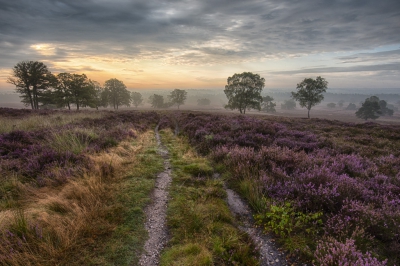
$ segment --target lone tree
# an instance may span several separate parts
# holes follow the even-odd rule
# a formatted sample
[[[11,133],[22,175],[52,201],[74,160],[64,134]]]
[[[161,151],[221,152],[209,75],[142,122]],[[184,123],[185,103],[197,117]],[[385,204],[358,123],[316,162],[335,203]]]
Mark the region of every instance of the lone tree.
[[[129,106],[130,104],[130,94],[125,85],[123,82],[115,78],[106,81],[104,86],[106,93],[105,93],[107,96],[108,104],[113,106],[115,108],[113,109],[118,109],[120,105],[124,105]]]
[[[133,105],[137,108],[138,106],[142,104],[143,100],[142,95],[138,92],[131,92],[131,101]]]
[[[228,104],[224,107],[233,110],[238,109],[241,113],[245,114],[246,110],[250,108],[260,110],[261,108],[262,97],[261,94],[263,88],[265,84],[265,79],[260,77],[258,74],[254,74],[250,72],[244,72],[240,74],[235,74],[231,77],[228,77],[224,92],[228,99]]]
[[[275,113],[276,111],[275,109],[276,103],[272,101],[274,101],[274,98],[270,96],[268,96],[261,98],[263,99],[262,106],[262,110],[268,113]]]
[[[164,97],[162,95],[154,94],[149,97],[149,102],[153,108],[161,108],[165,107],[164,101]]]
[[[23,61],[15,65],[13,69],[13,76],[8,78],[7,82],[16,86],[16,91],[21,94],[22,101],[26,106],[30,105],[32,109],[39,109],[40,97],[44,91],[48,90],[54,80],[54,77],[48,69],[44,63],[36,61]]]
[[[306,107],[308,111],[308,118],[310,118],[310,112],[311,108],[321,102],[324,98],[323,93],[326,92],[327,87],[328,83],[325,79],[318,76],[315,80],[311,78],[305,78],[301,83],[297,84],[297,92],[292,92],[292,98],[299,102],[301,107]]]
[[[179,110],[180,105],[183,105],[187,97],[187,91],[178,89],[174,89],[176,90],[172,91],[168,97],[172,105],[177,105]]]
[[[377,119],[382,113],[381,108],[379,104],[379,99],[378,101],[374,98],[378,98],[376,96],[372,96],[372,97],[366,99],[365,101],[359,109],[355,113],[358,118],[365,119],[365,120],[372,119]]]

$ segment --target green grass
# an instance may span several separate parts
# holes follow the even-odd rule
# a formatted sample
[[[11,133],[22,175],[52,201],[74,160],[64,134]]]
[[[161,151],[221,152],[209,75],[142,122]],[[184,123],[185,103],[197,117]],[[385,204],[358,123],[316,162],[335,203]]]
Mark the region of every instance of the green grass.
[[[127,172],[123,180],[116,189],[117,193],[114,198],[115,202],[110,206],[108,219],[114,224],[118,224],[111,237],[106,237],[101,245],[97,247],[96,256],[89,254],[85,263],[87,265],[137,265],[141,253],[145,242],[147,238],[147,232],[144,227],[145,219],[144,208],[150,200],[150,193],[154,187],[155,181],[157,174],[163,170],[163,160],[161,156],[157,154],[157,148],[154,136],[152,139],[146,142],[144,149],[140,151],[136,156],[137,161],[133,167]]]
[[[254,246],[248,236],[237,229],[234,219],[226,203],[226,193],[223,187],[223,180],[212,178],[213,168],[207,159],[196,154],[184,138],[173,136],[172,131],[162,131],[162,140],[169,150],[173,172],[173,179],[170,191],[170,197],[167,215],[167,221],[170,231],[171,239],[161,256],[161,265],[258,265],[257,253]]]

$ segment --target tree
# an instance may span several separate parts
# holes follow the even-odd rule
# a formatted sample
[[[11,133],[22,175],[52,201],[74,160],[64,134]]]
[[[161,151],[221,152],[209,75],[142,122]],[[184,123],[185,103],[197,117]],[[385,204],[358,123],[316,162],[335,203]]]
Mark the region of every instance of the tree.
[[[54,79],[54,77],[48,69],[44,63],[36,61],[23,61],[15,65],[13,69],[13,76],[8,78],[7,82],[16,86],[16,91],[21,94],[22,101],[26,106],[30,105],[32,109],[39,109],[39,106],[41,94],[50,88]]]
[[[376,97],[377,96],[373,96],[371,97],[366,99],[365,101],[356,113],[355,113],[358,118],[365,119],[365,120],[372,119],[377,119],[382,113],[381,108],[379,104],[379,97],[377,102]]]
[[[276,103],[273,102],[275,98],[268,96],[261,98],[263,99],[262,106],[262,110],[268,113],[273,113],[277,111],[275,109]]]
[[[281,104],[281,109],[290,110],[292,110],[296,108],[296,102],[292,99],[288,99],[290,100],[285,100],[284,103]]]
[[[179,110],[180,105],[183,105],[187,97],[187,91],[178,89],[174,89],[176,90],[172,91],[168,97],[172,105],[177,105]]]
[[[118,109],[120,105],[121,107],[122,105],[129,106],[130,106],[130,94],[125,85],[123,82],[115,78],[113,78],[106,81],[104,87],[107,92],[104,94],[107,96],[107,100],[108,104],[109,105],[113,106],[114,109]]]
[[[54,93],[55,97],[55,101],[60,108],[66,106],[71,110],[71,104],[75,104],[78,111],[82,107],[97,107],[96,98],[96,91],[95,84],[87,78],[88,77],[84,74],[59,73],[57,76],[56,88]]]
[[[210,101],[210,100],[206,98],[201,98],[203,99],[198,99],[197,101],[197,105],[202,106],[209,106],[211,102]]]
[[[344,100],[339,100],[338,105],[339,107],[343,107],[344,103]]]
[[[329,103],[328,102],[327,107],[331,108],[335,108],[336,106],[336,104],[334,103]]]
[[[102,106],[105,107],[107,106],[107,97],[103,97],[105,96],[104,91],[105,93],[105,89],[101,86],[99,82],[95,81],[89,81],[91,82],[94,89],[94,105],[97,110],[98,110],[98,108]]]
[[[328,83],[325,79],[318,76],[315,80],[311,78],[305,78],[301,83],[297,84],[297,92],[292,92],[292,98],[299,102],[301,107],[306,107],[308,111],[308,118],[310,118],[310,112],[311,108],[321,102],[324,98],[323,93],[326,92],[327,87]]]
[[[357,108],[356,104],[352,103],[348,103],[350,104],[346,107],[346,110],[357,110]]]
[[[71,109],[72,97],[72,93],[70,89],[72,85],[72,74],[68,73],[59,73],[57,76],[57,82],[56,82],[54,95],[55,101],[58,107],[68,107],[69,111]]]
[[[258,74],[254,74],[250,72],[244,72],[240,74],[235,74],[231,77],[228,77],[224,92],[228,99],[228,104],[224,107],[233,110],[238,109],[240,112],[245,114],[246,110],[250,108],[260,110],[261,108],[262,97],[261,94],[263,88],[265,84],[265,79],[260,77]]]
[[[137,108],[138,106],[142,104],[143,100],[142,95],[138,92],[131,92],[131,101],[133,105]]]
[[[149,97],[149,102],[153,108],[163,108],[165,106],[164,101],[164,97],[162,95],[154,94]]]
[[[392,116],[394,112],[394,110],[389,108],[388,107],[387,102],[384,100],[379,100],[378,96],[377,99],[378,97],[378,102],[381,109],[382,115],[387,116],[385,115]]]

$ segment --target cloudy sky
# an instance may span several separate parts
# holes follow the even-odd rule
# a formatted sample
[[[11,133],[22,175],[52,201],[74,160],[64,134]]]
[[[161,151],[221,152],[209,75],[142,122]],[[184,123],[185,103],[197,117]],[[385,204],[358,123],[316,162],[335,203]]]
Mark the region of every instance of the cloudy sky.
[[[328,80],[330,88],[342,89],[387,88],[400,88],[400,0],[394,0],[214,0],[51,0],[0,0],[0,90],[14,89],[6,81],[14,64],[24,60],[36,60],[44,62],[53,73],[67,72],[74,73],[85,73],[89,78],[102,82],[111,78],[120,78],[130,89],[213,88],[223,88],[227,78],[235,73],[249,71],[257,73],[266,79],[266,88],[293,89],[303,78],[321,76]]]

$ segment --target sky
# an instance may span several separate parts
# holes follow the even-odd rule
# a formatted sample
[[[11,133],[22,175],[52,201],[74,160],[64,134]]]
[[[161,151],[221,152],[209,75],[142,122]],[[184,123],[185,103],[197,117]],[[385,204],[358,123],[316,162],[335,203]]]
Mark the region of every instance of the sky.
[[[148,0],[0,0],[0,91],[13,90],[13,86],[5,81],[12,75],[12,68],[20,61],[43,61],[53,74],[64,72],[85,74],[91,79],[102,83],[111,78],[116,78],[124,82],[129,89],[139,90],[148,89],[189,89],[224,88],[229,77],[236,73],[249,72],[260,74],[265,80],[265,89],[293,89],[305,78],[323,76],[329,83],[328,87],[338,90],[389,89],[400,94],[400,0],[394,0],[214,0],[172,0],[166,1]]]

